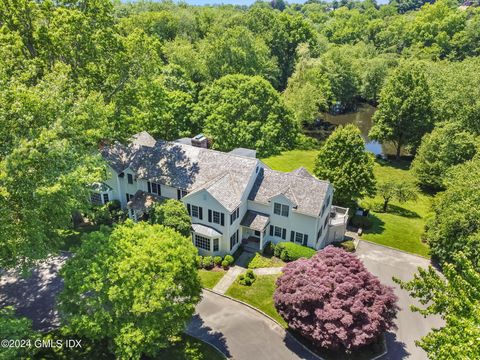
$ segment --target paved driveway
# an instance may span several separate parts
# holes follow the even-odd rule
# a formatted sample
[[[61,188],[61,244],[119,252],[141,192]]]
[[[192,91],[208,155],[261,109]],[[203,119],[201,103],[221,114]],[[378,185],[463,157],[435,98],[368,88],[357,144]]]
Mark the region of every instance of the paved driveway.
[[[187,332],[208,342],[213,344],[223,352],[235,360],[282,360],[315,359],[310,353],[305,350],[290,338],[285,336],[285,331],[276,323],[261,315],[256,311],[246,306],[213,293],[204,290],[202,300],[196,307],[197,312],[188,327]]]
[[[28,277],[23,277],[13,269],[5,272],[1,271],[0,286],[0,308],[6,306],[14,306],[18,315],[27,317],[31,319],[35,330],[48,331],[59,326],[58,312],[55,308],[56,296],[62,289],[63,285],[62,279],[58,276],[58,272],[70,255],[66,253],[58,256],[52,257],[40,263],[37,267],[33,268]]]
[[[417,271],[417,267],[428,267],[430,261],[420,257],[364,241],[360,241],[357,249],[356,254],[363,262],[368,269],[380,279],[383,283],[394,287],[396,295],[399,297],[399,305],[401,309],[399,313],[396,321],[398,328],[396,331],[387,334],[387,341],[389,352],[383,359],[405,359],[420,360],[427,359],[426,353],[420,348],[415,346],[414,340],[419,339],[430,331],[434,327],[441,327],[444,323],[439,317],[431,316],[425,318],[420,314],[412,312],[409,307],[413,304],[420,305],[417,301],[413,300],[408,294],[392,281],[392,277],[394,276],[402,280],[410,280]]]

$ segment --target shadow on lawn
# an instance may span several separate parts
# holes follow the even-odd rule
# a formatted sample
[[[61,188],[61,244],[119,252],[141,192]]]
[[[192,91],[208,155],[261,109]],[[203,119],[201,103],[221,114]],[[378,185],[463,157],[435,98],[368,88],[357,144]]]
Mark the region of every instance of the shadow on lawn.
[[[378,217],[372,212],[370,212],[368,216],[369,220],[370,220],[372,225],[368,229],[364,229],[364,233],[367,234],[382,234],[385,229],[385,222]]]
[[[381,159],[376,159],[376,161],[379,165],[387,167],[390,167],[401,170],[409,170],[410,168],[411,163],[411,159],[405,159],[397,160],[389,159],[385,160]]]
[[[415,212],[401,207],[396,205],[389,204],[388,206],[387,213],[396,215],[408,218],[420,218],[419,214]]]

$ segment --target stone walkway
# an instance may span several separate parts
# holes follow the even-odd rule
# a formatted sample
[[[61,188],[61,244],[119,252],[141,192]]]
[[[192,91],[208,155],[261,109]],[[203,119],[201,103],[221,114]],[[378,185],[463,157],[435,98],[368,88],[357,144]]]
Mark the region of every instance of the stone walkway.
[[[246,271],[246,269],[242,267],[238,266],[234,266],[229,269],[212,290],[217,293],[224,294],[233,283],[239,275]]]
[[[247,269],[243,266],[240,265],[235,265],[229,269],[212,290],[217,293],[221,294],[225,294],[228,289],[234,282],[240,274],[245,273]],[[259,268],[253,270],[254,274],[259,275],[270,275],[279,274],[283,271],[281,267],[271,267],[269,268]],[[241,260],[244,253],[242,253],[238,260]],[[244,262],[237,261],[237,264],[239,263],[243,265]]]

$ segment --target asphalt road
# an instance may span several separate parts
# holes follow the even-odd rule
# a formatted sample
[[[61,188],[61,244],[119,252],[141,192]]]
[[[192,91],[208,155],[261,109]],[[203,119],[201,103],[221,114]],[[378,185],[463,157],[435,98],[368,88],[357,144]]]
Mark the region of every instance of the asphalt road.
[[[58,276],[58,272],[70,255],[66,253],[58,256],[52,257],[40,263],[37,267],[33,268],[29,276],[23,277],[16,270],[2,271],[0,279],[0,308],[6,306],[14,306],[18,315],[30,318],[34,329],[44,331],[48,331],[54,329],[59,326],[59,319],[57,310],[55,308],[56,296],[63,288],[63,280]]]
[[[187,329],[188,333],[214,345],[228,356],[236,360],[281,360],[316,359],[288,336],[287,338],[285,332],[279,325],[252,309],[246,306],[208,291],[204,291],[202,300],[196,307],[197,312]]]
[[[441,318],[436,316],[431,316],[424,318],[421,314],[410,311],[410,304],[421,305],[409,296],[407,292],[403,290],[391,280],[393,276],[405,281],[412,279],[418,267],[428,267],[430,261],[420,257],[364,241],[360,241],[355,254],[361,259],[370,272],[376,275],[383,283],[394,287],[394,290],[399,299],[399,305],[401,309],[397,317],[396,322],[398,329],[393,332],[387,333],[387,340],[388,354],[383,359],[395,360],[400,359],[405,359],[420,360],[427,359],[426,353],[420,348],[416,346],[414,342],[428,333],[431,329],[440,327],[444,324]]]

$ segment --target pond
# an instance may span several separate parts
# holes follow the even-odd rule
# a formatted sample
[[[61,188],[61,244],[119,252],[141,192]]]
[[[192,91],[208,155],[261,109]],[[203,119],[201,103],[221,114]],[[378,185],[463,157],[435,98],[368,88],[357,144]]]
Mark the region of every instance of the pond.
[[[387,143],[382,144],[376,141],[369,139],[368,134],[372,126],[372,118],[376,108],[368,104],[361,104],[356,112],[346,113],[347,114],[334,115],[326,113],[322,113],[322,119],[320,127],[324,130],[310,130],[306,132],[313,136],[320,138],[323,136],[328,136],[335,127],[339,125],[343,125],[352,123],[359,127],[366,144],[366,150],[375,154],[376,155],[395,155],[395,147],[393,144]]]

